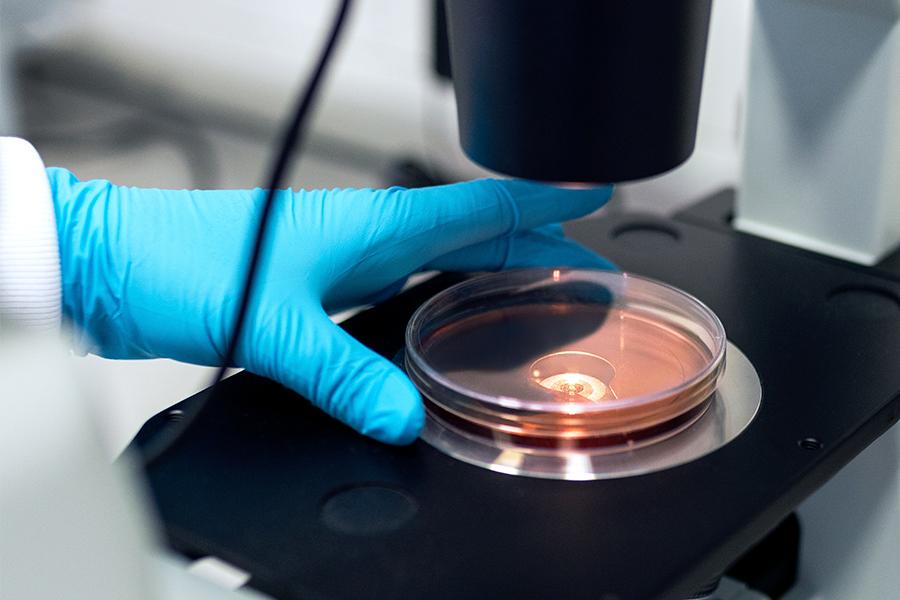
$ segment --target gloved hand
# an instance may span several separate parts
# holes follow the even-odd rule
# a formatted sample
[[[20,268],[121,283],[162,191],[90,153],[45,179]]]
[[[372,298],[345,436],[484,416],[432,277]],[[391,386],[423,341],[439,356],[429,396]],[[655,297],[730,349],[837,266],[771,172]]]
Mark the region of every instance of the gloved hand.
[[[565,190],[523,181],[483,180],[424,189],[284,191],[277,194],[269,237],[236,360],[237,365],[284,384],[360,432],[386,442],[407,444],[416,438],[425,416],[417,390],[398,368],[361,345],[329,320],[328,312],[385,298],[399,289],[409,274],[422,270],[475,271],[530,266],[612,267],[610,263],[563,237],[557,222],[585,215],[606,203],[612,189]],[[103,180],[81,182],[65,169],[47,169],[55,204],[62,265],[64,314],[82,331],[81,348],[111,358],[166,357],[188,362],[215,365],[221,362],[231,332],[250,250],[249,240],[265,195],[263,191],[177,191],[120,187]]]

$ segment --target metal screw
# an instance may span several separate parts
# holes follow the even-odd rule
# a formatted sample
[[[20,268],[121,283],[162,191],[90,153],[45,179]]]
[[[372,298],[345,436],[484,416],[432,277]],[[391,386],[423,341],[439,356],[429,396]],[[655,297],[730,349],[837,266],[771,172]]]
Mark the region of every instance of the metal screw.
[[[816,438],[812,437],[805,437],[807,438],[800,439],[797,443],[800,448],[813,451],[816,450],[821,450],[824,446],[822,442]]]

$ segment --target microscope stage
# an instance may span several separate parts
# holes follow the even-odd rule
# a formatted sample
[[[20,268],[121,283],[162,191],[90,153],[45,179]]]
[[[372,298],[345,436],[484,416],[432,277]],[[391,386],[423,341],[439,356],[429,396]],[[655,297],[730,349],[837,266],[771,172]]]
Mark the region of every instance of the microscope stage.
[[[723,571],[900,417],[900,280],[884,271],[856,266],[732,231],[722,223],[709,223],[691,213],[672,221],[626,214],[570,225],[570,234],[629,271],[666,282],[696,296],[719,316],[730,340],[749,358],[761,380],[763,395],[759,413],[742,434],[722,448],[687,464],[637,477],[577,482],[530,478],[497,473],[453,459],[421,441],[399,449],[365,439],[275,383],[244,372],[229,379],[217,403],[207,407],[185,436],[148,470],[149,485],[170,544],[188,556],[214,555],[251,573],[250,586],[279,598],[381,598],[558,597],[616,599],[686,597]],[[402,350],[406,323],[418,305],[459,278],[443,275],[347,321],[346,330],[381,354],[392,359]],[[172,422],[168,410],[147,422],[135,441],[137,448]],[[205,391],[173,408],[184,410]]]

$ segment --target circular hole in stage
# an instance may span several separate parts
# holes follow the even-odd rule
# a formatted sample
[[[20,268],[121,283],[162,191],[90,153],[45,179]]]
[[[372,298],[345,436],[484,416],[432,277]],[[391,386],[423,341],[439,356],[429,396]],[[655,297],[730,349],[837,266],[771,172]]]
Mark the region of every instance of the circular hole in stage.
[[[613,239],[626,242],[630,245],[647,245],[652,246],[667,245],[680,240],[681,235],[679,231],[670,225],[651,222],[635,222],[618,226],[612,232]]]
[[[837,318],[873,320],[883,320],[900,318],[900,296],[890,290],[876,286],[868,285],[846,285],[835,288],[827,295],[827,305],[830,313]]]
[[[390,486],[367,483],[363,483],[334,490],[322,503],[320,518],[329,529],[341,533],[353,535],[373,535],[386,533],[398,529],[412,519],[418,511],[418,506],[413,497],[404,491]]]

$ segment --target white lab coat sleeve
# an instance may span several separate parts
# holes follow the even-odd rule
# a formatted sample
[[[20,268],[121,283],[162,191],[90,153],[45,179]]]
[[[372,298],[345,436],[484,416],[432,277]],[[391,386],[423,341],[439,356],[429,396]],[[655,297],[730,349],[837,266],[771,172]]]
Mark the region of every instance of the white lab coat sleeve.
[[[10,324],[29,330],[56,331],[60,327],[62,307],[59,247],[52,195],[43,163],[35,148],[26,140],[12,137],[0,137],[0,330]]]

